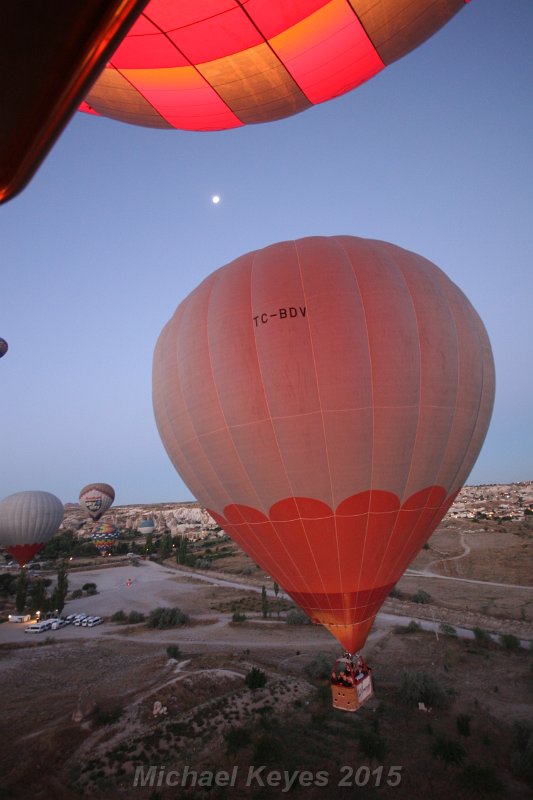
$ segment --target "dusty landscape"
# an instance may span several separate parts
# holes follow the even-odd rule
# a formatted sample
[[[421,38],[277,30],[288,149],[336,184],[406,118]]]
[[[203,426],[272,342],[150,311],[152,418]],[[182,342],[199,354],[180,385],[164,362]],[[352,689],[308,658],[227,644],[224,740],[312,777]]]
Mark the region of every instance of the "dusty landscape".
[[[473,517],[448,515],[387,600],[363,653],[373,669],[375,697],[355,715],[332,710],[327,674],[340,650],[330,635],[318,626],[286,624],[287,597],[275,595],[273,583],[230,543],[212,544],[210,550],[224,546],[214,569],[199,570],[177,565],[172,557],[162,563],[118,557],[70,569],[69,591],[96,582],[98,593],[69,600],[63,613],[90,613],[104,616],[105,624],[92,628],[69,626],[37,637],[24,634],[24,624],[0,624],[0,672],[3,684],[2,747],[3,798],[22,798],[219,798],[278,797],[289,790],[294,797],[423,797],[478,797],[526,798],[530,796],[533,701],[532,693],[533,587],[530,515]],[[163,631],[109,620],[117,611],[149,613],[158,606],[178,606],[191,620],[185,625]],[[408,684],[422,672],[430,682],[423,711],[408,692]],[[252,689],[244,681],[254,667],[264,673],[266,684]],[[268,617],[261,615],[261,586],[268,591]],[[421,590],[427,595],[423,604],[412,599]],[[247,619],[233,622],[236,611]]]

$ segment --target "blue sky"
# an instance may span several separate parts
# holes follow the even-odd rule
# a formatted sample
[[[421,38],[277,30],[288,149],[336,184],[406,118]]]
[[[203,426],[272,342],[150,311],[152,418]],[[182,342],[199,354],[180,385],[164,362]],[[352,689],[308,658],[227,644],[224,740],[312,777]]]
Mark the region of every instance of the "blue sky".
[[[212,271],[248,251],[278,241],[309,235],[348,234],[386,240],[420,253],[440,266],[465,292],[485,322],[493,347],[497,377],[496,405],[486,442],[468,483],[490,483],[533,479],[532,370],[533,224],[533,183],[532,166],[533,4],[528,0],[475,0],[429,41],[352,93],[283,121],[216,133],[147,130],[77,113],[26,190],[0,209],[1,274],[0,335],[9,341],[10,351],[0,363],[1,479],[0,497],[29,488],[51,491],[65,502],[76,501],[81,486],[100,480],[115,486],[117,504],[184,500],[191,497],[170,463],[157,434],[151,406],[151,359],[158,334],[181,300]],[[213,193],[222,196],[218,207],[210,203]]]

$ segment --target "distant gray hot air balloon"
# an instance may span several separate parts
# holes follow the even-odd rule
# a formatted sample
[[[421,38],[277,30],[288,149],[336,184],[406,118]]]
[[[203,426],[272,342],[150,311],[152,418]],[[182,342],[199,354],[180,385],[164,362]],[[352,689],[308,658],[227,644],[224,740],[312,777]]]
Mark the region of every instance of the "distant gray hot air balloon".
[[[86,510],[93,520],[98,520],[111,506],[115,498],[115,493],[113,487],[108,484],[102,483],[95,483],[86,486],[80,491],[79,500],[82,507]]]
[[[58,529],[63,519],[64,513],[63,503],[53,494],[42,491],[23,491],[9,496],[0,502],[0,545],[22,566],[32,559],[44,546]]]

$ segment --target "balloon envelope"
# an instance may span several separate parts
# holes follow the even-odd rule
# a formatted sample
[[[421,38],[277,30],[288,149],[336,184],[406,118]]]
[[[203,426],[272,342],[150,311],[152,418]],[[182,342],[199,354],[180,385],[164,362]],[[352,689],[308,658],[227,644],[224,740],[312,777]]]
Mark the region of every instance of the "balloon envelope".
[[[22,567],[35,556],[59,528],[64,516],[64,507],[61,501],[53,494],[41,491],[25,491],[8,496],[0,502],[0,544]]]
[[[86,486],[80,491],[79,500],[81,506],[86,510],[93,520],[98,520],[111,506],[115,497],[114,489],[110,485],[103,483],[95,483]]]
[[[468,300],[440,269],[422,257],[385,242],[342,236],[328,238],[316,237],[280,243],[242,257],[212,274],[182,302],[159,338],[153,361],[153,402],[159,432],[169,455],[188,487],[220,525],[273,577],[314,620],[325,624],[350,653],[362,647],[379,607],[448,509],[474,464],[488,427],[494,398],[494,370],[490,345],[484,326]]]
[[[244,3],[228,0],[151,0],[111,59],[87,97],[81,110],[148,127],[206,130],[226,129],[283,118],[353,89],[426,40],[464,6],[467,0],[248,0]]]
[[[0,338],[0,358],[2,357],[7,353],[8,349],[8,343],[2,338]]]
[[[119,537],[119,533],[117,529],[114,525],[107,523],[102,523],[93,531],[91,537],[93,544],[97,547],[100,552],[105,552],[111,548]]]

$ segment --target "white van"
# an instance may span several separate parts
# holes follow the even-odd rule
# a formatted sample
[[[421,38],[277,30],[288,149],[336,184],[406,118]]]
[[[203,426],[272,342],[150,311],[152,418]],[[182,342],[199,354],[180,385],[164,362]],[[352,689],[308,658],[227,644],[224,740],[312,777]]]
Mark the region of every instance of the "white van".
[[[29,626],[25,628],[25,633],[41,633],[47,630],[48,626],[44,623],[36,623],[34,624]]]
[[[89,619],[87,623],[87,627],[92,627],[96,625],[101,624],[103,621],[101,617],[97,616],[89,618]]]

